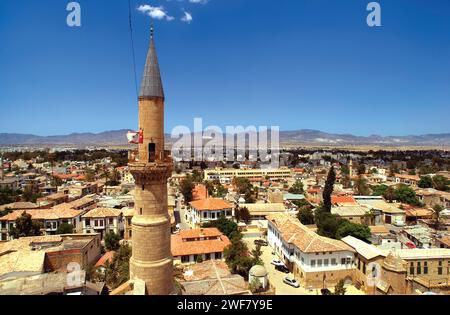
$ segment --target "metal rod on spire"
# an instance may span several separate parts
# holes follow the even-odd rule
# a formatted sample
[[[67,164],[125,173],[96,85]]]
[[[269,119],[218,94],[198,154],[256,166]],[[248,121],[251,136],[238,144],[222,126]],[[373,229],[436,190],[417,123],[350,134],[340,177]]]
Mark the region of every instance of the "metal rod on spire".
[[[154,23],[152,18],[151,20],[151,23],[150,34],[152,40],[154,36]]]

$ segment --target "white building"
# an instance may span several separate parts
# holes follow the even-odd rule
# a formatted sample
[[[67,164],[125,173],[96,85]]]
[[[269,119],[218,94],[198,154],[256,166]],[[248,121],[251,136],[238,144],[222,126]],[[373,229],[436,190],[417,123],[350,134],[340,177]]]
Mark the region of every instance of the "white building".
[[[209,198],[190,202],[190,209],[188,215],[188,220],[190,224],[193,228],[201,227],[205,223],[216,220],[223,216],[228,219],[233,219],[233,205],[225,200],[217,198]]]
[[[268,221],[268,242],[274,251],[294,274],[295,278],[306,288],[322,288],[331,287],[337,284],[340,280],[344,280],[348,282],[352,281],[355,269],[354,256],[355,251],[349,246],[341,241],[320,236],[302,224],[295,218],[286,214],[275,214],[267,217]]]

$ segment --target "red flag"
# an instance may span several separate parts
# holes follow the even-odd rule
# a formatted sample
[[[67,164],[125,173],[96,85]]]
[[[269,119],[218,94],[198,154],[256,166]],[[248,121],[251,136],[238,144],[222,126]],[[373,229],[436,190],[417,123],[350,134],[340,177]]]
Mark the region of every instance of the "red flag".
[[[142,144],[143,142],[143,130],[136,132],[131,131],[127,133],[128,142],[131,144]]]

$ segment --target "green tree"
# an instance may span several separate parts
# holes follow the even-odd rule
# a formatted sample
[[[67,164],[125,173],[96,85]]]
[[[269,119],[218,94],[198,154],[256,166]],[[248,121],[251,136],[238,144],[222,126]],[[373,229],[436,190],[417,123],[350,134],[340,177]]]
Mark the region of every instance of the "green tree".
[[[120,246],[120,241],[121,239],[119,235],[113,232],[111,232],[106,234],[104,240],[105,244],[105,248],[109,251],[113,251],[117,250]]]
[[[74,226],[70,224],[66,223],[63,223],[58,226],[57,233],[58,235],[69,234],[73,234],[74,228]]]
[[[433,187],[437,190],[443,191],[447,191],[450,190],[449,184],[450,186],[450,179],[449,181],[446,177],[439,175],[437,175],[432,178],[433,183]]]
[[[226,189],[223,185],[219,183],[216,187],[216,191],[214,195],[214,197],[220,198],[224,198],[227,194],[228,193],[228,189]]]
[[[237,233],[239,234],[238,230],[238,226],[237,223],[225,218],[226,217],[222,216],[217,220],[205,223],[205,224],[201,227],[208,228],[214,227],[218,229],[225,235],[229,238],[231,239],[232,235]]]
[[[192,201],[193,200],[193,196],[192,192],[195,186],[195,185],[191,178],[189,177],[185,178],[187,179],[182,180],[179,186],[179,189],[184,198],[185,202],[188,203]]]
[[[383,185],[379,185],[372,187],[372,195],[375,196],[383,196],[386,192],[389,186],[381,184]]]
[[[242,240],[242,235],[235,232],[231,238],[231,243],[228,247],[224,249],[224,257],[227,264],[229,268],[232,273],[239,274],[247,278],[248,278],[248,273],[251,267],[253,266],[254,258],[249,255],[247,246]]]
[[[419,182],[418,183],[418,187],[423,188],[432,188],[433,186],[433,181],[431,177],[431,176],[426,175],[428,176],[423,176],[421,177]]]
[[[331,196],[333,192],[336,179],[336,174],[333,166],[329,171],[325,185],[323,192],[323,207],[324,211],[330,213],[332,204],[331,203]]]
[[[40,223],[32,220],[32,216],[29,214],[25,212],[23,212],[21,216],[16,219],[15,223],[15,227],[13,227],[10,231],[10,235],[14,238],[18,239],[16,238],[35,236],[40,236],[41,234],[41,229],[42,227]]]
[[[383,195],[384,198],[390,202],[394,201],[396,198],[396,193],[395,189],[391,186],[389,186],[386,190]]]
[[[235,215],[236,219],[238,222],[241,221],[245,222],[247,224],[249,223],[251,219],[251,215],[247,207],[240,208],[238,207],[235,211]]]
[[[389,175],[392,177],[399,173],[399,168],[397,164],[391,164],[389,169],[390,169]]]
[[[121,245],[115,254],[111,262],[106,264],[106,283],[110,289],[114,289],[118,287],[130,279],[129,272],[129,259],[130,261],[132,251],[129,245]]]
[[[400,184],[395,191],[395,194],[396,200],[412,205],[416,205],[419,206],[420,202],[417,197],[415,191],[410,187],[406,185],[402,184]]]
[[[352,236],[368,243],[370,243],[371,233],[369,226],[353,223],[347,220],[342,220],[336,232],[336,239],[341,239],[347,236]]]
[[[301,180],[297,180],[291,188],[289,189],[289,193],[294,194],[304,194],[304,186]]]
[[[320,207],[315,210],[315,222],[318,228],[318,232],[317,232],[319,235],[331,238],[336,238],[336,234],[339,227],[339,218],[335,215],[331,214],[331,213],[326,211],[321,207]]]
[[[436,204],[438,205],[434,205],[433,210],[434,211],[435,227],[437,229],[439,229],[441,220],[441,212],[445,210],[443,206]]]
[[[19,201],[20,199],[20,191],[15,191],[9,188],[0,188],[0,205],[3,205]]]
[[[199,170],[194,170],[192,174],[192,181],[195,183],[199,184],[203,182],[203,177],[202,172],[198,171]]]
[[[208,181],[204,181],[203,183],[207,190],[208,194],[208,196],[214,196],[215,190],[215,188],[212,182]]]
[[[261,246],[258,244],[252,251],[251,253],[253,257],[253,265],[263,265],[263,262],[261,258],[262,255]]]
[[[357,168],[357,174],[360,175],[364,175],[366,172],[366,168],[365,164],[361,163],[360,163]]]
[[[196,262],[197,263],[201,263],[205,260],[203,260],[203,256],[200,254],[201,255],[197,255]]]
[[[334,295],[345,295],[346,293],[345,283],[344,280],[340,280],[335,286]]]
[[[370,194],[370,190],[367,179],[360,175],[359,175],[354,184],[354,190],[356,194],[357,195],[361,196],[365,196]]]
[[[311,225],[315,223],[314,215],[310,207],[307,206],[299,208],[298,212],[297,217],[300,222],[305,225]]]
[[[95,170],[90,169],[86,169],[85,172],[85,180],[88,182],[94,182],[95,180]]]

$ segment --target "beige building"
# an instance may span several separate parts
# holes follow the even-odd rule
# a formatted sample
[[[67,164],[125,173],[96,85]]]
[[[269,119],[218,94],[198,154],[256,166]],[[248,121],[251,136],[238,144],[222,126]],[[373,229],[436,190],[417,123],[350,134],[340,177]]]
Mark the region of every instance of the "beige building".
[[[351,236],[347,236],[341,240],[351,247],[356,251],[355,257],[356,267],[354,277],[354,282],[357,287],[359,287],[368,294],[376,294],[376,281],[373,279],[377,277],[377,273],[382,273],[378,266],[382,265],[387,254],[376,247]]]
[[[83,233],[89,234],[93,233],[100,234],[102,240],[108,233],[114,233],[123,237],[124,227],[122,210],[111,208],[96,208],[89,211],[82,216],[82,223]]]

